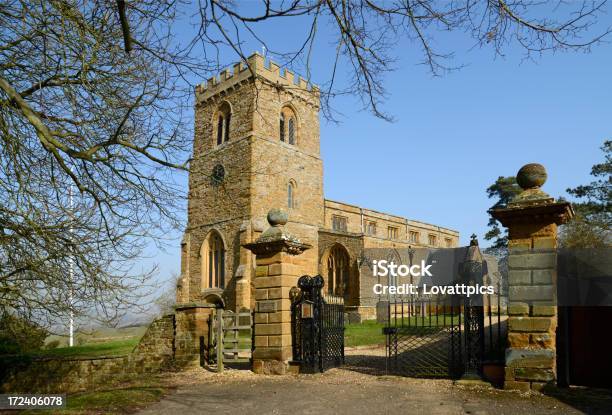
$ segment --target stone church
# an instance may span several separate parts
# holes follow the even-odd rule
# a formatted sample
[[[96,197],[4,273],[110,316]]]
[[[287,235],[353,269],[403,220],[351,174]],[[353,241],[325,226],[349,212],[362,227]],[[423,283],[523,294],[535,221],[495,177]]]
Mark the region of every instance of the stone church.
[[[226,70],[196,88],[194,146],[189,181],[188,221],[181,247],[181,276],[177,289],[177,305],[222,304],[230,310],[253,309],[255,301],[252,283],[257,271],[252,253],[242,245],[253,242],[267,227],[266,214],[272,208],[281,208],[288,213],[289,221],[285,227],[291,234],[312,247],[296,259],[304,274],[321,274],[325,280],[325,291],[343,297],[348,310],[359,313],[363,318],[375,318],[375,305],[371,284],[362,284],[358,262],[364,249],[382,247],[449,248],[458,246],[459,236],[457,231],[340,202],[325,199],[323,189],[323,164],[320,156],[319,89],[287,69],[282,73],[278,65],[255,53],[244,62],[234,66],[232,71]]]

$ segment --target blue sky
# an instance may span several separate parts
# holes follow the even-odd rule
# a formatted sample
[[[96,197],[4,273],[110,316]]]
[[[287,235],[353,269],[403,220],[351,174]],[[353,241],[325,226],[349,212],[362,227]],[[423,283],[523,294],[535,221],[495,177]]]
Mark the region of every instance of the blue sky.
[[[475,47],[472,39],[460,32],[436,35],[435,40],[442,52],[455,52],[454,65],[464,65],[463,69],[435,78],[419,63],[421,57],[416,45],[407,41],[398,45],[392,53],[398,57],[395,71],[384,76],[388,95],[383,107],[394,117],[395,122],[386,122],[361,109],[361,103],[356,97],[346,96],[335,100],[333,105],[343,113],[340,124],[321,122],[321,153],[324,164],[324,190],[327,198],[399,215],[456,229],[461,233],[461,243],[466,245],[472,232],[477,234],[483,247],[487,245],[483,238],[488,218],[486,212],[493,202],[486,197],[485,189],[500,175],[514,175],[521,166],[529,162],[540,162],[547,168],[549,178],[543,189],[554,197],[566,196],[566,188],[589,182],[591,166],[603,159],[599,149],[605,138],[612,138],[612,44],[596,46],[591,53],[561,53],[544,55],[535,61],[524,61],[522,52],[515,44],[506,48],[504,57],[495,56],[491,49]],[[272,49],[292,50],[308,28],[298,19],[278,19],[260,27],[260,33]],[[329,28],[322,24],[312,66],[312,81],[323,83],[328,80],[335,44]],[[152,249],[150,253],[160,267],[160,281],[179,271],[179,234],[172,248],[162,252]],[[261,43],[247,39],[244,51],[262,51]],[[229,63],[237,58],[226,52],[221,59]],[[190,36],[192,29],[186,24],[181,35]],[[347,82],[347,73],[340,73],[340,82]]]

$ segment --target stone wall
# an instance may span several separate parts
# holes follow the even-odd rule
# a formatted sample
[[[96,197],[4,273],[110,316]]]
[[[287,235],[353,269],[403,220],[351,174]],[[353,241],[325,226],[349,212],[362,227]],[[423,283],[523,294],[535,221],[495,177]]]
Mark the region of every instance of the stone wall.
[[[0,360],[0,370],[3,374],[0,378],[0,393],[70,393],[95,388],[113,381],[129,377],[132,373],[130,365],[131,360],[129,355],[122,356],[81,359],[11,357]]]
[[[0,359],[0,392],[31,393],[70,393],[94,388],[106,385],[110,382],[123,380],[144,373],[153,373],[173,367],[174,341],[174,315],[167,315],[153,321],[138,344],[130,354],[119,356],[106,356],[91,358],[71,358],[49,357],[19,356],[5,356]]]
[[[175,314],[168,314],[153,321],[149,326],[147,330],[130,356],[130,363],[134,371],[139,372],[155,372],[173,367],[174,351],[175,327]]]
[[[215,309],[215,305],[202,303],[198,304],[195,303],[182,305],[176,309],[175,326],[174,357],[175,365],[180,368],[189,367],[196,367],[201,365],[206,356],[209,346],[209,318]]]

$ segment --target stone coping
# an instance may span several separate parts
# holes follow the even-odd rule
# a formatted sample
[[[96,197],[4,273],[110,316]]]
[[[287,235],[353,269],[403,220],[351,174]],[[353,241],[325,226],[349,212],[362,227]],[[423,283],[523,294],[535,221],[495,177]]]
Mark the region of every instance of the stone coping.
[[[218,305],[210,303],[204,302],[189,302],[191,303],[176,304],[174,307],[175,310],[181,310],[195,308],[219,308]]]
[[[258,240],[255,242],[242,245],[257,255],[261,256],[272,255],[279,252],[286,252],[292,255],[299,255],[305,250],[310,249],[312,245],[295,240],[285,239],[279,239],[275,240],[266,240],[262,241]]]
[[[132,354],[130,353],[126,354],[116,355],[88,356],[47,356],[25,355],[1,355],[0,359],[9,358],[15,358],[25,360],[41,362],[42,361],[84,361],[105,360],[127,358]]]
[[[574,216],[574,210],[569,202],[556,202],[545,204],[519,204],[510,206],[505,208],[491,209],[488,212],[496,219],[501,222],[503,226],[508,227],[515,223],[536,223],[540,221],[548,221],[556,223],[558,225],[565,223]]]

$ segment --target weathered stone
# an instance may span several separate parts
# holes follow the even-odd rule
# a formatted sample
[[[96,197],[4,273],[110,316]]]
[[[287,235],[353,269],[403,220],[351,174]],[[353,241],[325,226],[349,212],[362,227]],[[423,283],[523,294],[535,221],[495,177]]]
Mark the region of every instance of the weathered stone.
[[[556,315],[556,306],[550,305],[545,305],[533,304],[532,306],[532,310],[531,314],[534,316],[552,316]]]
[[[256,277],[267,276],[268,274],[268,268],[270,268],[266,265],[259,265],[261,266],[257,266],[256,269],[255,275]]]
[[[268,290],[266,289],[258,289],[260,290],[256,290],[255,296],[255,300],[267,300],[268,298]]]
[[[303,268],[290,263],[280,263],[276,264],[269,265],[269,269],[268,276],[280,275],[295,276],[299,276],[302,274]]]
[[[120,356],[88,358],[36,357],[28,359],[11,358],[2,362],[3,372],[1,377],[0,392],[7,393],[71,393],[103,387],[107,387],[109,383],[122,381],[132,378],[140,373],[152,373],[166,367],[165,354],[154,358],[142,355],[145,345],[141,343],[141,350],[128,355]],[[158,322],[153,325],[155,329],[165,324]]]
[[[255,336],[255,340],[254,345],[256,348],[259,347],[267,347],[268,345],[268,336],[266,335],[262,335],[260,336],[256,334]]]
[[[257,324],[255,326],[255,335],[257,336],[270,335],[274,335],[291,334],[291,326],[289,322],[284,323],[279,323]]]
[[[291,315],[289,310],[281,310],[283,311],[278,311],[274,313],[267,313],[268,317],[268,321],[269,323],[273,323],[290,322],[291,320]]]
[[[554,237],[546,237],[542,238],[538,237],[540,238],[534,238],[533,241],[533,249],[536,250],[548,250],[556,248],[556,238]]]
[[[529,343],[536,346],[543,348],[553,348],[555,345],[555,340],[553,336],[548,333],[538,333],[536,334],[530,334],[530,338]]]
[[[509,253],[513,255],[516,254],[523,253],[530,250],[531,248],[531,240],[529,239],[524,239],[520,240],[514,239],[512,239],[508,241],[508,243]]]
[[[527,333],[508,333],[508,343],[510,347],[517,348],[524,348],[529,346],[530,342],[530,335]]]
[[[552,369],[542,368],[535,368],[531,367],[527,368],[523,367],[519,367],[514,370],[515,379],[520,380],[536,381],[541,382],[550,381],[555,378],[554,373]]]
[[[289,372],[288,363],[276,360],[255,360],[253,363],[253,372],[258,374],[271,375],[283,375]]]
[[[506,350],[506,355],[505,359],[507,367],[514,367],[512,368],[521,367],[546,368],[553,368],[554,364],[555,354],[553,350],[547,349],[539,349],[535,350],[527,349],[518,349],[510,348]]]
[[[510,286],[508,296],[510,301],[523,301],[546,300],[552,300],[554,297],[554,293],[553,286],[549,285],[524,285],[522,286]]]
[[[508,318],[508,327],[511,332],[548,332],[553,326],[553,320],[548,317],[522,317],[512,316]]]
[[[292,339],[291,334],[285,334],[281,335],[276,335],[268,336],[268,345],[271,346],[275,347],[280,346],[291,346],[292,342],[291,344]]]
[[[539,284],[543,285],[552,284],[553,280],[554,270],[552,269],[539,269],[531,271],[532,275],[533,284]]]
[[[510,255],[508,265],[510,270],[517,269],[525,269],[548,268],[554,268],[556,265],[556,255],[553,253],[531,253],[525,254]]]
[[[509,270],[508,275],[508,285],[527,285],[531,284],[531,270]]]
[[[509,303],[507,308],[509,316],[510,315],[529,315],[529,304],[520,302],[513,302]]]
[[[504,369],[505,382],[506,381],[510,381],[515,380],[514,375],[514,367],[510,367],[506,366]]]

